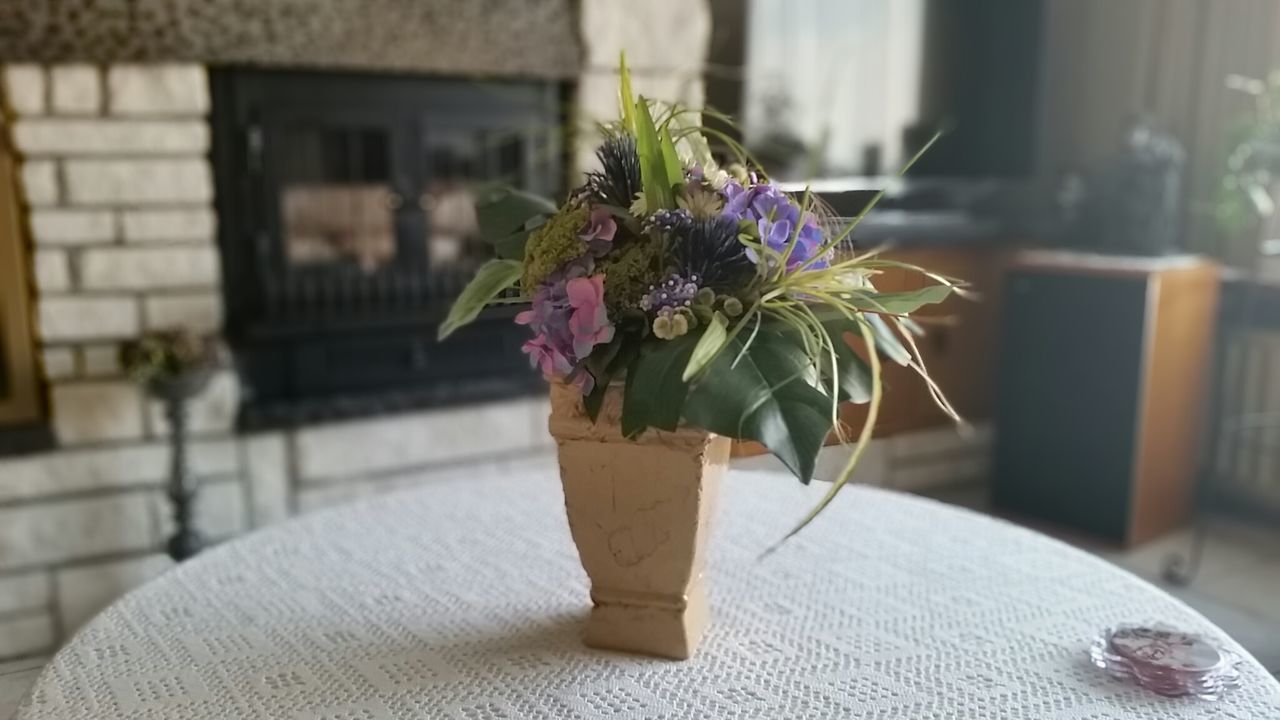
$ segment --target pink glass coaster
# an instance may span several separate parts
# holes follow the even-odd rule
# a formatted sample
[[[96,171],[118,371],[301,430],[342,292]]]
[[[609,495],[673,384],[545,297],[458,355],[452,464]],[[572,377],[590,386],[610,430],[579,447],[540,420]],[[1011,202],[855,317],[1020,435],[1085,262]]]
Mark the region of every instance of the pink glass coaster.
[[[1216,699],[1224,690],[1239,686],[1240,678],[1236,667],[1240,658],[1213,640],[1197,634],[1184,632],[1162,624],[1144,625],[1127,624],[1105,630],[1091,643],[1090,656],[1094,664],[1114,677],[1130,680],[1149,690],[1168,696],[1194,696],[1206,699]]]

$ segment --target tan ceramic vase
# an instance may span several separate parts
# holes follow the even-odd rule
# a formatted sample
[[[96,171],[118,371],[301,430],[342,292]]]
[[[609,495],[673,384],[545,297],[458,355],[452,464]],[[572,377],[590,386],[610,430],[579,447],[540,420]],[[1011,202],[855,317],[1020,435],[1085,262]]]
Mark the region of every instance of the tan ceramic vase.
[[[622,391],[620,385],[609,389],[596,424],[586,415],[579,390],[554,382],[551,387],[550,430],[557,442],[568,521],[582,563],[591,580],[592,610],[583,641],[591,647],[687,660],[696,649],[710,619],[704,576],[710,523],[729,453],[729,440],[703,431],[683,428],[676,432],[648,430],[635,440],[624,439],[620,430]]]

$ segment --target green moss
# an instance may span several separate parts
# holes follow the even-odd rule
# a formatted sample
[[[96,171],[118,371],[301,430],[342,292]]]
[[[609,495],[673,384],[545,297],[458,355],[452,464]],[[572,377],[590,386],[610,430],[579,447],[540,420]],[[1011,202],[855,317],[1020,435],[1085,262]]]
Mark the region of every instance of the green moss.
[[[583,256],[586,251],[586,245],[579,237],[579,233],[588,220],[589,212],[587,208],[567,205],[530,235],[527,246],[522,286],[526,294],[532,295],[534,291],[549,275],[569,262]]]
[[[597,272],[605,272],[605,302],[611,318],[624,310],[636,307],[651,285],[659,280],[658,260],[659,248],[657,243],[647,237],[639,237],[628,242],[622,247],[616,249],[597,263]]]

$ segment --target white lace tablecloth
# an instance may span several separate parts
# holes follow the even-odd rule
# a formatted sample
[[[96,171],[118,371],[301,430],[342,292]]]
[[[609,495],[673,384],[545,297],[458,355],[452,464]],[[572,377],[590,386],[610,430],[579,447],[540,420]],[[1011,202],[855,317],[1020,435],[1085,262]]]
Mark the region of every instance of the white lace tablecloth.
[[[1104,676],[1085,659],[1091,634],[1118,621],[1158,619],[1221,636],[1216,627],[1160,590],[1083,552],[1005,523],[915,497],[867,488],[850,488],[815,525],[766,561],[756,558],[809,507],[822,487],[803,488],[787,475],[731,472],[717,520],[710,570],[713,624],[697,657],[682,663],[590,651],[577,642],[587,610],[587,584],[570,540],[555,470],[540,462],[501,477],[462,477],[287,523],[208,552],[126,597],[97,618],[59,653],[41,677],[18,717],[24,720],[118,719],[122,718],[368,720],[423,718],[500,719],[817,718],[1099,720],[1197,718],[1260,720],[1280,719],[1280,685],[1250,658],[1244,663],[1244,687],[1218,702],[1162,698]]]

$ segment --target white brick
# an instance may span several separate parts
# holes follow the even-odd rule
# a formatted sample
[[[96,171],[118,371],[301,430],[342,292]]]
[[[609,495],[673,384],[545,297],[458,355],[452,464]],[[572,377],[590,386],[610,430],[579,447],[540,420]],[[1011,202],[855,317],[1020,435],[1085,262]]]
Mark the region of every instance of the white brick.
[[[0,576],[0,615],[26,610],[47,607],[51,598],[51,583],[48,574],[42,571]]]
[[[52,419],[56,437],[63,445],[140,438],[143,434],[143,422],[141,393],[136,385],[128,381],[55,384],[51,391]]]
[[[80,260],[80,279],[82,288],[93,290],[127,289],[132,290],[174,287],[215,287],[218,282],[218,262],[215,248],[205,246],[167,247],[110,248],[84,250]]]
[[[41,297],[39,308],[40,336],[47,341],[66,341],[133,337],[139,333],[139,317],[137,301],[133,297],[121,296]]]
[[[211,293],[151,296],[144,299],[145,327],[150,330],[182,327],[198,332],[214,332],[222,327],[222,302],[219,294]]]
[[[37,209],[30,214],[30,223],[35,242],[40,245],[56,245],[102,243],[110,242],[115,239],[115,219],[110,211],[96,210]]]
[[[44,372],[47,379],[56,380],[70,378],[76,374],[76,360],[74,351],[69,348],[47,348],[42,351],[42,356]]]
[[[52,205],[58,203],[61,195],[55,162],[47,160],[33,160],[24,162],[21,167],[21,174],[23,198],[30,206]]]
[[[122,373],[120,358],[120,346],[113,344],[84,347],[80,349],[81,362],[80,366],[83,373],[90,377],[117,376]]]
[[[77,159],[65,161],[64,170],[67,196],[72,204],[99,205],[157,204],[194,202],[207,204],[213,197],[212,179],[208,162],[202,158],[184,159],[145,159],[127,160]]]
[[[102,81],[97,67],[85,64],[56,65],[50,69],[51,105],[54,112],[61,114],[97,114],[102,108]]]
[[[254,527],[259,527],[284,520],[290,513],[290,490],[289,467],[286,442],[283,434],[268,434],[249,437],[245,441],[246,479],[249,495],[250,518]]]
[[[15,113],[22,115],[39,115],[45,111],[46,86],[44,69],[40,65],[30,64],[13,64],[4,67],[4,85],[9,105]]]
[[[0,503],[24,501],[83,492],[160,486],[168,482],[170,470],[170,449],[166,440],[154,442],[67,450],[0,459]],[[239,473],[238,444],[228,439],[193,441],[189,447],[190,468],[197,477],[225,476]]]
[[[154,554],[126,560],[60,569],[56,574],[56,583],[59,615],[64,633],[71,633],[78,629],[111,603],[129,591],[158,576],[173,566],[173,561],[164,555]]]
[[[201,483],[193,508],[193,523],[197,530],[206,541],[224,539],[242,533],[248,528],[246,506],[242,484],[235,479],[210,483]],[[152,511],[157,523],[156,543],[164,543],[173,533],[172,505],[164,493],[155,493],[151,495]]]
[[[190,465],[193,473],[200,477],[236,474],[241,472],[238,442],[230,439],[193,439],[190,443]]]
[[[369,421],[348,422],[302,429],[294,436],[299,479],[304,481],[349,477],[368,473],[410,468],[468,458],[480,458],[503,452],[527,451],[539,445],[530,418],[533,401],[517,400],[393,416]]]
[[[239,405],[239,384],[235,372],[223,371],[216,374],[210,381],[203,393],[188,402],[188,430],[192,433],[228,433],[234,428],[236,415]],[[163,404],[153,400],[149,404],[152,433],[161,436],[166,436],[169,431],[169,424],[165,416]]]
[[[122,214],[123,238],[128,242],[173,241],[214,241],[216,233],[216,219],[212,208],[193,208],[187,209],[127,210]]]
[[[189,64],[161,64],[129,65],[123,64],[109,67],[107,77],[110,113],[121,115],[178,115],[207,113],[209,106],[208,77],[202,66]]]
[[[164,481],[168,473],[168,450],[163,442],[147,444],[80,449],[12,458],[0,462],[0,502],[10,502],[92,490],[119,489],[144,485],[155,485]]]
[[[48,610],[40,610],[0,619],[0,660],[50,651],[55,644],[55,627],[51,614]]]
[[[36,252],[34,258],[35,279],[37,288],[43,293],[69,290],[72,284],[69,259],[66,251],[56,250],[42,250]]]
[[[184,153],[189,154],[204,154],[209,148],[209,130],[206,122],[173,120],[46,119],[20,120],[12,125],[12,135],[17,146],[26,156],[53,155],[136,155]]]
[[[53,563],[74,559],[149,549],[152,539],[148,518],[147,497],[145,493],[129,493],[97,498],[67,500],[34,505],[0,508],[0,568],[12,568]]]

